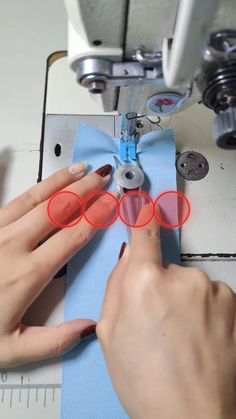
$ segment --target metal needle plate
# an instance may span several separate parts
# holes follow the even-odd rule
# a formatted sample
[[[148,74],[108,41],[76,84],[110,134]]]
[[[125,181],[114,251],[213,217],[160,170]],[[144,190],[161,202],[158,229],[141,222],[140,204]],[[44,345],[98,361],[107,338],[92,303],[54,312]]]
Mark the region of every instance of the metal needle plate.
[[[197,152],[193,151],[189,151],[187,152],[181,153],[178,157],[176,163],[176,167],[178,172],[184,179],[194,181],[200,180],[206,176],[209,170],[209,166],[208,162],[205,157],[201,154]]]

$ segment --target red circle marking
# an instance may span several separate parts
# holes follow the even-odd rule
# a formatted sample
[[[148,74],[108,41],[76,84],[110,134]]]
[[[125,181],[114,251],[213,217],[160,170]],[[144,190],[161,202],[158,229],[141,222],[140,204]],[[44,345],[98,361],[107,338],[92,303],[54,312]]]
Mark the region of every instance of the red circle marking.
[[[65,228],[70,228],[74,226],[80,222],[83,216],[83,202],[79,195],[73,192],[69,191],[60,191],[51,196],[51,197],[48,202],[47,209],[48,216],[50,220],[56,227]],[[67,201],[68,199],[68,203],[73,201],[77,201],[79,206],[78,208],[81,209],[81,213],[79,217],[80,218],[77,218],[75,222],[68,224],[62,223],[56,219],[54,214],[53,213],[54,210],[59,208],[62,203],[60,205],[60,202],[56,202],[58,196],[60,200],[60,198],[65,198],[65,196]]]
[[[171,229],[178,228],[187,222],[190,216],[190,203],[186,196],[182,193],[178,191],[168,191],[163,193],[158,196],[154,203],[154,214],[159,224],[163,227]],[[167,216],[169,210],[169,215],[171,210],[175,212],[174,216],[175,220],[173,224],[162,220]],[[180,221],[178,218],[180,211],[184,205],[185,207],[185,213],[183,218],[180,222],[176,223],[176,220]],[[174,204],[167,200],[172,196],[175,200]],[[163,212],[163,219],[158,208],[160,208]]]
[[[84,217],[88,223],[94,227],[99,229],[104,228],[106,228],[114,224],[117,219],[119,215],[118,208],[118,201],[115,196],[111,193],[103,190],[99,190],[89,194],[86,198],[85,202],[84,203]],[[103,224],[99,224],[92,219],[92,214],[91,214],[86,213],[86,210],[94,204],[100,196],[105,196],[110,199],[110,202],[114,201],[115,203],[116,208],[114,212],[115,212],[115,214],[112,219],[108,222]],[[109,199],[108,202],[103,204],[104,206],[104,211],[107,211],[106,210],[105,206],[109,205]],[[96,216],[96,212],[94,212],[95,217]],[[102,207],[102,203],[101,202],[101,206],[100,209]]]
[[[127,225],[129,227],[135,228],[139,228],[143,227],[149,223],[152,219],[154,214],[154,204],[152,199],[146,192],[138,190],[133,190],[135,191],[130,191],[125,193],[122,197],[119,203],[119,215],[123,223]],[[152,211],[150,215],[146,221],[141,224],[137,225],[136,221],[140,212],[142,208],[139,209],[135,208],[135,198],[140,197],[140,196],[144,198],[143,201],[145,200],[147,201],[142,203],[142,207],[145,205],[150,204],[152,208]],[[129,218],[130,217],[128,216],[136,218],[133,222],[130,222]],[[129,212],[127,211],[130,206],[130,213],[125,215],[124,212]],[[126,209],[122,208],[126,205]],[[131,200],[133,200],[133,203],[131,203]],[[140,200],[139,198],[139,202],[140,204]],[[133,197],[134,199],[131,198]]]

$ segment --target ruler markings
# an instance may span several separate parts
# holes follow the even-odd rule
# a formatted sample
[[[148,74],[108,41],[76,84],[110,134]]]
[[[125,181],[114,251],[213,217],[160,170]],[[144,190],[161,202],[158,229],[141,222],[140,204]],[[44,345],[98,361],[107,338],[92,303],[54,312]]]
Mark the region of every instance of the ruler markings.
[[[1,400],[3,404],[4,402],[4,395],[5,389],[3,387],[2,392],[2,399]]]
[[[7,380],[7,373],[8,372],[5,371],[1,372],[1,379],[2,383],[5,383]]]
[[[10,400],[10,408],[12,408],[13,394],[13,389],[11,389]]]
[[[42,405],[45,409],[47,407],[49,400],[55,403],[56,399],[56,390],[61,390],[61,384],[57,383],[53,384],[54,383],[42,384],[32,384],[28,383],[26,384],[0,384],[0,391],[2,392],[1,397],[1,404],[8,404],[10,408],[14,407],[15,403],[22,403],[22,391],[26,391],[26,402],[25,406],[28,410],[32,406],[32,402],[39,403],[39,390],[43,391]],[[36,400],[34,401],[32,400],[32,396]],[[15,395],[14,391],[17,391],[17,394]],[[47,397],[51,394],[50,399]],[[36,392],[32,392],[33,389]],[[48,389],[50,392],[48,394]],[[5,392],[8,391],[8,393]]]
[[[55,383],[56,384],[51,384],[51,383],[49,384],[0,384],[0,389],[4,390],[15,389],[46,389],[44,388],[51,389],[61,389],[61,384]]]
[[[29,408],[29,404],[30,394],[30,388],[28,388],[27,391],[27,408]]]
[[[44,408],[46,405],[46,401],[47,393],[47,389],[45,386],[44,391]]]

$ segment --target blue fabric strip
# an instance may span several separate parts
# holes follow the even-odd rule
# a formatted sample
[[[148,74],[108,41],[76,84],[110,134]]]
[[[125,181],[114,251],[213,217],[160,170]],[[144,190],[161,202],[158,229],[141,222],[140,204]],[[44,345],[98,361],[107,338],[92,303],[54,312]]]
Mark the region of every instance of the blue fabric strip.
[[[95,338],[81,344],[71,352],[64,357],[63,368],[61,419],[122,419],[127,417],[115,393],[110,380],[99,343]],[[121,245],[128,237],[126,228],[119,220],[112,226],[105,230],[100,230],[92,241],[68,263],[67,284],[67,290],[65,302],[65,321],[78,318],[90,318],[98,321],[102,305],[107,280],[117,261]],[[173,131],[169,129],[150,133],[143,136],[138,145],[138,153],[139,159],[146,176],[144,188],[154,199],[162,192],[176,189],[175,150]],[[115,140],[98,130],[81,124],[78,130],[74,150],[73,161],[87,161],[93,170],[107,163],[114,165],[113,155],[119,156],[119,140]],[[164,263],[179,263],[178,230],[161,230]],[[108,190],[116,190],[112,182]]]

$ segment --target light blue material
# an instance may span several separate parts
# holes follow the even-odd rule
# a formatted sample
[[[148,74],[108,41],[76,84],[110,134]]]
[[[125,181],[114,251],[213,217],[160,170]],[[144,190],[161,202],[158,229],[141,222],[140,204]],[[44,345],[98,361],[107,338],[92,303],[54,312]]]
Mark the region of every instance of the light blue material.
[[[136,113],[132,113],[130,114],[131,118],[130,120],[127,119],[127,115],[126,114],[122,114],[121,121],[121,129],[120,150],[120,157],[121,161],[126,162],[130,161],[131,160],[137,160],[136,149],[137,144],[137,140],[134,135],[128,135],[127,132],[127,128],[129,131],[129,133],[134,133],[136,129]]]
[[[123,162],[128,162],[131,160],[137,160],[136,149],[137,151],[137,141],[134,136],[126,136],[120,139],[120,160]]]
[[[137,156],[136,158],[136,149],[137,141],[134,137],[133,135],[131,138],[132,139],[128,141],[128,152],[130,160],[136,160]]]
[[[100,346],[96,339],[90,339],[77,347],[70,353],[64,357],[62,389],[62,400],[61,419],[122,419],[128,417],[119,402],[111,383]],[[67,291],[65,305],[65,321],[78,318],[89,318],[98,320],[100,314],[107,280],[117,261],[121,245],[124,241],[128,241],[128,234],[125,226],[118,220],[115,225],[105,230],[100,230],[90,244],[74,257],[68,265],[67,282]],[[172,129],[149,133],[143,136],[140,141],[137,148],[139,159],[146,176],[146,180],[143,189],[155,198],[162,192],[176,189],[175,147]],[[74,150],[73,161],[87,161],[93,170],[107,163],[114,165],[113,155],[119,156],[119,140],[111,138],[102,132],[84,125],[80,125],[77,134]],[[162,230],[162,245],[165,263],[173,262],[178,263],[179,259],[178,231],[170,230]],[[115,186],[111,184],[108,190],[115,190]]]
[[[121,139],[120,140],[120,158],[122,162],[123,160],[123,162],[127,160],[127,142],[125,140]]]

